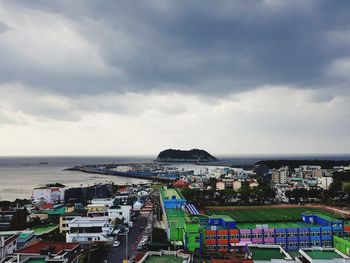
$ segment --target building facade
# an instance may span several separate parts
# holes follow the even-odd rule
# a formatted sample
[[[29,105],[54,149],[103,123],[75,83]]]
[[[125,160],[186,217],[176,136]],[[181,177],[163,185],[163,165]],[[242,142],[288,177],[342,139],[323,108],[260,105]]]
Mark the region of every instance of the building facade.
[[[65,194],[65,188],[63,187],[41,187],[37,188],[34,188],[32,192],[32,197],[34,201],[50,203],[64,202]]]

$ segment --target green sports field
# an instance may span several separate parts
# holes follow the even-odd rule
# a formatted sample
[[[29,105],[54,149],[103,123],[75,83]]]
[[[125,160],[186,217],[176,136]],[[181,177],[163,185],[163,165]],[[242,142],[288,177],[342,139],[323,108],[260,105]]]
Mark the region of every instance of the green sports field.
[[[306,212],[317,213],[322,214],[326,216],[340,219],[342,217],[340,215],[324,210],[321,208],[299,207],[293,208],[286,208],[264,207],[236,207],[231,209],[210,208],[207,210],[209,215],[227,215],[233,218],[237,222],[267,222],[290,221],[297,221],[301,220],[301,214]]]

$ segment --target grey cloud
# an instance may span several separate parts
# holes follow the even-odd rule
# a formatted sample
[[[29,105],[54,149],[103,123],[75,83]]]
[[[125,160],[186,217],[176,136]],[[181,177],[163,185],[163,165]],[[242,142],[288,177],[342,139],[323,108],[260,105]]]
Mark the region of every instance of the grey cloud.
[[[312,101],[318,103],[330,102],[331,101],[336,97],[328,92],[319,92],[315,94],[312,97]]]
[[[336,94],[348,80],[338,81],[337,77],[325,74],[327,67],[335,60],[350,55],[350,48],[346,44],[334,49],[334,43],[329,40],[329,32],[345,31],[350,22],[350,3],[346,1],[299,1],[276,3],[271,4],[267,1],[203,1],[199,4],[195,1],[144,1],[140,2],[120,1],[70,1],[50,2],[41,0],[31,1],[13,1],[3,1],[4,6],[12,10],[34,10],[57,15],[69,20],[80,35],[96,48],[100,57],[108,67],[119,69],[125,74],[120,75],[85,72],[78,68],[76,72],[60,71],[22,60],[13,53],[2,54],[8,62],[0,67],[0,79],[5,82],[17,81],[70,96],[78,94],[92,94],[108,92],[123,93],[128,91],[135,92],[173,91],[204,95],[208,94],[222,96],[255,88],[265,85],[286,85],[298,88],[327,88]]]
[[[6,24],[4,22],[0,21],[0,33],[3,33],[10,29],[10,27]]]

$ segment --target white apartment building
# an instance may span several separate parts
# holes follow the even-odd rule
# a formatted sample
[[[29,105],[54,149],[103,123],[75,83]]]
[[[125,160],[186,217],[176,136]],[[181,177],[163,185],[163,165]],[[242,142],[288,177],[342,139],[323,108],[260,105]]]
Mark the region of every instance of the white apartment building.
[[[326,177],[324,176],[319,178],[318,179],[318,183],[319,187],[320,187],[325,190],[328,190],[330,185],[333,183],[333,178],[329,176],[330,177]]]
[[[34,188],[32,192],[32,197],[34,201],[50,203],[63,202],[64,200],[65,187],[40,187],[38,188]]]
[[[114,226],[109,218],[105,217],[96,217],[92,218],[88,217],[78,217],[68,222],[68,229],[69,229],[66,233],[66,242],[69,243],[77,242],[81,244],[86,244],[90,242],[100,241],[105,242],[109,242],[113,241],[113,235]]]
[[[131,216],[132,206],[128,205],[123,205],[116,208],[112,207],[107,210],[107,217],[114,221],[117,218],[121,219],[124,218],[124,223],[129,223],[131,219]]]

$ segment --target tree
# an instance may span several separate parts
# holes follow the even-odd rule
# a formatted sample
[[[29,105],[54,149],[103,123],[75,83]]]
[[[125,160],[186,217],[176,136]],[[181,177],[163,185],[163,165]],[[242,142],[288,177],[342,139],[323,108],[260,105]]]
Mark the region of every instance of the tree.
[[[240,189],[238,191],[241,201],[245,204],[249,204],[249,202],[251,195],[251,189],[248,182],[243,182]]]

